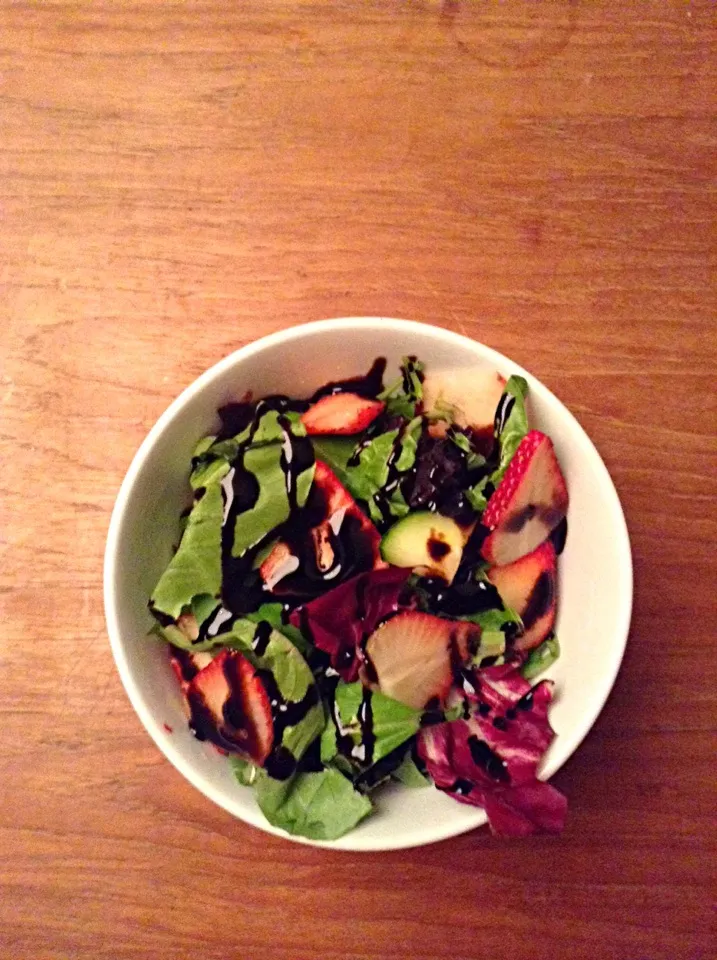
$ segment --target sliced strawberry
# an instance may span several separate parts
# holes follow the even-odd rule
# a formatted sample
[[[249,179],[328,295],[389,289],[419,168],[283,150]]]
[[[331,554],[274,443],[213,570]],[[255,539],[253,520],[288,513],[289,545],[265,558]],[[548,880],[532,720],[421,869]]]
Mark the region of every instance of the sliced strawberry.
[[[430,413],[443,405],[452,408],[455,423],[462,428],[471,428],[480,439],[492,442],[495,413],[507,381],[495,370],[471,369],[454,371],[427,373],[423,385],[424,410]],[[429,429],[433,436],[443,436],[447,428],[446,421],[435,421]]]
[[[330,434],[335,435],[349,435],[356,434],[366,429],[383,410],[385,405],[382,401],[368,399],[353,393],[337,393],[322,397],[300,416],[308,435]]]
[[[191,714],[189,723],[199,740],[208,740],[225,752],[241,754],[261,766],[271,751],[274,735],[270,701],[265,687],[251,663],[239,651],[224,649],[190,681],[187,696]]]
[[[207,652],[193,652],[177,647],[171,647],[170,663],[179,683],[182,692],[185,696],[190,683],[197,673],[212,661],[212,655]]]
[[[490,563],[502,565],[509,564],[533,550],[545,540],[565,515],[568,507],[568,492],[551,440],[539,431],[533,430],[522,440],[503,478],[488,502],[482,518],[482,524],[492,531],[483,542],[482,554]]]
[[[464,665],[477,647],[480,639],[480,627],[471,623],[447,620],[422,612],[406,611],[391,618],[377,629],[368,639],[365,652],[367,663],[363,669],[363,679],[376,684],[383,694],[416,709],[421,709],[434,699],[443,704],[452,684],[454,673]]]
[[[551,542],[546,540],[536,550],[507,565],[491,567],[487,572],[488,579],[495,585],[504,603],[518,613],[523,621],[525,632],[516,639],[515,647],[520,650],[529,650],[539,645],[553,629],[556,611],[557,577],[557,560],[555,550]]]
[[[380,554],[381,535],[327,465],[316,460],[312,493],[307,509],[312,518],[317,518],[312,501],[321,506],[320,518],[313,526],[306,528],[301,536],[293,535],[291,544],[279,540],[260,566],[260,574],[267,590],[277,593],[307,593],[297,581],[287,579],[298,571],[304,574],[310,571],[313,584],[325,581],[327,587],[332,581],[339,582],[349,573],[353,575],[365,570],[382,568],[386,566]]]

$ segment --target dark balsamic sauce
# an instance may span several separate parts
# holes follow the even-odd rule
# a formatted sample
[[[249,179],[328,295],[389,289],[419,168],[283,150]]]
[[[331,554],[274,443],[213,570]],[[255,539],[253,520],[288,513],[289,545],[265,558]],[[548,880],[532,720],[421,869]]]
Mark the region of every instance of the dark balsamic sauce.
[[[524,695],[516,702],[515,706],[516,710],[527,711],[533,708],[534,704],[534,693],[535,687],[534,687]]]
[[[563,517],[559,524],[552,531],[549,538],[553,544],[556,554],[559,555],[563,552],[568,534],[568,524],[567,517]]]
[[[522,617],[525,630],[527,630],[550,609],[555,597],[555,587],[553,575],[547,571],[543,571],[538,578],[528,598]]]
[[[297,496],[297,487],[298,477],[314,464],[314,453],[313,446],[309,437],[296,437],[291,430],[291,423],[285,416],[279,416],[278,422],[282,429],[284,437],[280,465],[286,479],[286,488],[291,513],[298,509]]]
[[[160,625],[165,628],[176,624],[176,619],[173,617],[166,614],[155,607],[155,606],[151,599],[148,604],[148,608],[154,617]]]
[[[221,422],[221,426],[216,438],[217,441],[237,436],[248,427],[254,418],[255,403],[247,402],[233,402],[219,408],[218,413]]]
[[[247,428],[251,428],[247,443],[252,442],[262,416],[273,409],[281,414],[289,411],[302,412],[308,408],[308,402],[292,399],[284,395],[277,394],[266,397],[255,403],[248,402],[230,403],[219,408],[218,413],[221,423],[220,429],[216,436],[216,442],[236,437],[244,432]]]
[[[262,621],[257,624],[252,643],[252,648],[255,654],[259,657],[264,657],[271,638],[272,630],[271,624],[266,621]]]
[[[311,402],[314,403],[323,397],[339,393],[353,393],[368,399],[375,399],[383,388],[383,378],[386,366],[386,359],[381,357],[376,359],[366,375],[328,383],[317,390],[311,398]]]
[[[388,779],[390,775],[403,761],[405,754],[405,744],[401,746],[383,757],[367,769],[359,773],[353,780],[354,789],[362,793],[368,793],[382,782]]]
[[[471,756],[476,765],[480,767],[494,780],[505,783],[510,781],[510,777],[506,768],[504,761],[486,743],[475,736],[468,737],[468,745]]]
[[[450,784],[445,786],[437,785],[440,790],[460,796],[467,796],[474,790],[475,786],[471,781],[463,778],[458,778]]]
[[[428,595],[431,607],[435,612],[454,617],[467,616],[493,609],[503,609],[503,605],[497,590],[489,581],[469,579],[463,582],[455,578],[450,587],[443,579],[436,577],[427,577],[418,581],[418,588]]]
[[[324,767],[321,758],[321,737],[317,737],[309,746],[300,760],[297,766],[297,770],[301,772],[312,773],[321,772]]]
[[[373,727],[372,691],[368,688],[364,688],[362,696],[362,700],[357,712],[357,718],[359,722],[361,734],[361,742],[365,750],[363,761],[367,766],[372,763],[376,739]]]
[[[184,682],[189,683],[196,676],[199,671],[193,660],[192,656],[188,651],[170,644],[171,654],[175,661],[178,665]]]
[[[274,746],[264,765],[269,775],[279,780],[286,780],[296,771],[297,761],[293,755],[281,742],[285,729],[298,724],[320,700],[317,687],[313,682],[309,685],[303,698],[298,701],[287,701],[281,693],[271,670],[265,669],[257,669],[256,674],[264,686],[271,705],[272,713]]]
[[[293,754],[285,746],[279,745],[274,747],[264,764],[264,768],[269,775],[273,778],[281,781],[289,779],[297,770],[297,761]]]
[[[501,398],[497,407],[494,420],[494,432],[496,436],[500,435],[504,428],[515,404],[515,397],[508,393],[504,393]]]
[[[435,538],[429,538],[427,545],[427,550],[432,560],[438,562],[446,557],[451,551],[451,546],[445,541]]]

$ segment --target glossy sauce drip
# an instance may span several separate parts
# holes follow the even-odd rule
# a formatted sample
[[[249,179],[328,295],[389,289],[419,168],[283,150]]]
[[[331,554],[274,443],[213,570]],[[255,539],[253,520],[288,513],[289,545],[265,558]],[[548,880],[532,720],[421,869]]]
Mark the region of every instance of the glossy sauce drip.
[[[255,654],[259,657],[263,657],[267,650],[272,634],[272,625],[266,621],[260,621],[256,627],[252,644],[252,648]]]
[[[404,743],[374,763],[368,768],[360,773],[354,780],[354,788],[360,792],[368,792],[389,777],[393,771],[399,767],[403,761],[411,752]]]
[[[361,744],[364,748],[364,753],[362,762],[369,766],[372,763],[376,739],[373,727],[372,691],[364,687],[361,703],[358,709],[357,714],[361,735]]]
[[[273,590],[274,595],[295,597],[297,602],[322,594],[355,574],[372,566],[373,560],[373,549],[369,534],[362,526],[362,519],[351,513],[345,513],[342,518],[332,520],[326,498],[321,489],[313,485],[305,507],[295,511],[286,523],[274,533],[289,549],[299,562],[298,569],[280,580]],[[317,555],[317,537],[321,540],[329,561],[321,566]]]
[[[397,466],[402,450],[402,444],[405,427],[405,423],[395,437],[387,461],[388,472],[385,484],[374,496],[374,501],[381,514],[382,520],[381,526],[386,527],[396,522],[397,518],[390,511],[390,500],[396,490],[400,487],[405,499],[406,493],[414,485],[418,464],[417,457],[411,467],[403,471],[399,471]]]
[[[440,790],[460,796],[467,796],[475,789],[475,785],[471,781],[462,778],[458,778],[450,784],[445,786],[441,786],[437,785]]]
[[[567,517],[563,517],[561,521],[553,530],[550,535],[550,539],[553,544],[556,554],[559,555],[563,552],[568,534],[568,524]]]
[[[428,594],[432,609],[436,612],[455,617],[471,615],[493,609],[503,610],[503,605],[497,590],[490,582],[482,580],[469,580],[463,583],[454,581],[450,586],[439,577],[421,578],[417,586]]]
[[[233,613],[239,614],[257,608],[264,599],[258,574],[252,571],[253,563],[259,545],[240,557],[234,557],[232,553],[237,517],[255,505],[259,492],[259,486],[255,476],[245,469],[239,456],[226,479],[231,476],[231,498],[222,529],[221,541],[222,563],[222,599],[224,606]],[[223,486],[223,497],[226,507],[228,496]]]
[[[533,708],[534,704],[534,692],[537,687],[534,687],[519,699],[515,705],[515,709],[523,711],[527,711]]]
[[[508,393],[504,393],[501,398],[497,407],[494,422],[494,432],[498,436],[503,430],[512,411],[515,404],[515,397]]]
[[[281,780],[286,779],[296,771],[296,760],[288,749],[281,744],[284,731],[288,728],[297,725],[320,700],[316,684],[311,683],[302,699],[298,701],[286,700],[279,689],[273,674],[270,670],[258,669],[256,674],[263,684],[271,705],[272,713],[274,741],[275,745],[265,763],[266,770],[273,778]]]
[[[501,782],[510,782],[510,777],[506,768],[505,762],[482,740],[475,736],[468,737],[468,745],[473,762],[486,772],[491,779]]]
[[[353,393],[368,399],[375,399],[383,388],[383,378],[386,366],[386,359],[381,357],[376,359],[366,375],[328,383],[317,390],[311,398],[311,402],[315,402],[325,396],[341,393]]]
[[[248,428],[250,429],[246,445],[252,442],[258,428],[261,417],[271,410],[281,413],[292,411],[303,412],[308,406],[307,402],[294,400],[284,395],[277,394],[266,397],[255,403],[244,402],[227,404],[220,408],[218,412],[222,425],[216,437],[217,441],[233,438],[238,436]]]
[[[220,604],[200,625],[198,636],[195,643],[200,643],[231,630],[237,620],[237,616]]]
[[[314,453],[313,446],[308,436],[295,436],[291,429],[291,422],[285,416],[280,416],[277,421],[282,429],[284,440],[282,446],[280,465],[286,479],[286,489],[291,513],[298,509],[297,496],[297,484],[299,476],[314,464]]]

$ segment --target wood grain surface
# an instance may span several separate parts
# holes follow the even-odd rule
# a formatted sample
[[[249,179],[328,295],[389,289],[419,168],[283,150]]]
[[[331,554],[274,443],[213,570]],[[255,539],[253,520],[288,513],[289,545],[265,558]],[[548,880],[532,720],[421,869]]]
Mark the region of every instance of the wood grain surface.
[[[4,958],[189,958],[254,960],[622,958],[707,960],[715,955],[717,647],[717,446],[715,284],[717,163],[715,3],[678,0],[507,2],[348,0],[126,0],[5,2],[0,3],[0,307],[0,957]],[[626,511],[634,552],[637,595],[629,646],[613,695],[587,741],[554,779],[571,801],[570,823],[561,838],[510,843],[494,840],[484,830],[427,848],[377,855],[333,854],[265,836],[210,805],[162,758],[133,713],[114,669],[103,619],[101,581],[103,546],[114,497],[136,447],[168,402],[208,365],[259,335],[318,317],[369,314],[415,318],[460,330],[524,363],[568,404],[595,441],[612,474]]]

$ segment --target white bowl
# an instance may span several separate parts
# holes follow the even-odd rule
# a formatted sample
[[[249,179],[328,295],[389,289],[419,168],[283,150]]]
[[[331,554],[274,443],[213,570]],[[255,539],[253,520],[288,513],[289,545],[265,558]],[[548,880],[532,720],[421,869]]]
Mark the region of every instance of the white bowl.
[[[104,591],[107,623],[114,659],[129,697],[145,728],[168,759],[201,792],[235,816],[270,833],[289,836],[265,822],[250,788],[237,785],[225,759],[192,735],[184,717],[180,694],[163,641],[146,636],[152,624],[146,602],[170,557],[178,530],[178,517],[188,498],[187,468],[195,443],[217,426],[216,408],[250,390],[257,397],[277,392],[306,397],[324,382],[365,372],[377,355],[388,358],[388,381],[403,355],[415,354],[432,369],[482,366],[499,370],[503,375],[520,374],[528,380],[531,424],[552,437],[570,490],[569,535],[559,566],[559,610],[556,628],[562,655],[547,674],[556,682],[556,699],[549,716],[557,734],[543,762],[540,776],[546,780],[568,759],[593,725],[611,690],[622,659],[630,621],[632,598],[632,567],[629,541],[622,509],[612,481],[595,447],[573,416],[545,386],[506,357],[474,341],[444,329],[413,322],[380,318],[345,318],[312,323],[273,334],[236,351],[203,374],[178,397],[158,420],[137,452],[121,487],[111,520],[105,556]],[[349,850],[386,850],[426,844],[462,833],[486,823],[484,811],[460,804],[435,789],[412,790],[391,786],[378,794],[376,812],[342,839],[317,845]]]

